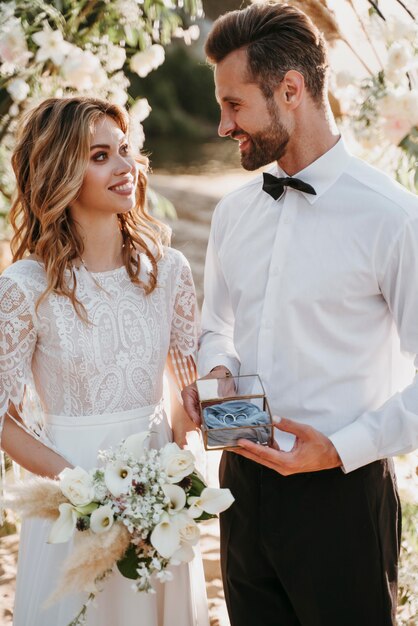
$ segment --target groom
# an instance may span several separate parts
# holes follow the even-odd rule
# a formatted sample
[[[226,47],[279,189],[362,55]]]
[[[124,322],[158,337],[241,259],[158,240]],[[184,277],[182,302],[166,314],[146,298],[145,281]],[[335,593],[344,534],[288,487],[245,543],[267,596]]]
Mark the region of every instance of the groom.
[[[231,626],[394,626],[400,533],[400,511],[392,464],[386,457],[410,451],[418,445],[418,381],[414,381],[414,357],[418,351],[418,199],[378,171],[350,155],[337,131],[327,100],[328,59],[324,39],[306,15],[295,8],[277,3],[256,3],[243,10],[228,13],[216,21],[206,43],[206,53],[215,70],[216,95],[221,111],[219,135],[237,140],[244,169],[253,170],[273,162],[266,172],[224,198],[215,209],[207,255],[200,360],[200,375],[260,374],[274,415],[284,416],[276,426],[276,445],[269,449],[243,440],[239,449],[224,453],[221,465],[221,485],[230,488],[237,501],[221,518],[222,567]],[[195,387],[185,389],[184,403],[191,416],[198,421]]]

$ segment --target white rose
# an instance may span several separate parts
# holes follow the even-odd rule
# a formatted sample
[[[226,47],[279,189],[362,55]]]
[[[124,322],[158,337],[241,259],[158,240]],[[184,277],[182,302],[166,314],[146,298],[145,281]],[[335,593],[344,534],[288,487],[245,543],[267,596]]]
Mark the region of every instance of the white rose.
[[[113,104],[119,105],[120,106],[124,106],[128,100],[128,96],[127,92],[122,89],[114,89],[113,91],[109,93],[108,100]]]
[[[30,88],[28,84],[22,79],[16,78],[10,82],[7,86],[7,90],[11,96],[14,102],[19,103],[26,99],[27,95],[29,94]]]
[[[385,117],[389,117],[397,114],[399,106],[398,97],[396,92],[390,92],[380,99],[378,103],[378,111],[381,116]]]
[[[61,69],[64,77],[71,86],[83,90],[91,89],[94,85],[99,87],[106,79],[106,74],[101,66],[99,59],[91,51],[84,51],[74,46],[74,50],[64,61]]]
[[[148,117],[151,110],[152,110],[146,98],[142,98],[135,101],[129,111],[132,118],[133,117],[140,122],[144,121]]]
[[[412,20],[405,21],[400,19],[394,15],[388,17],[388,31],[390,35],[391,40],[396,41],[400,39],[405,39],[412,43],[417,40],[418,34],[418,28],[416,23]]]
[[[59,474],[60,488],[65,497],[75,506],[84,506],[91,503],[94,499],[95,493],[93,482],[89,474],[79,466],[74,468],[66,468]]]
[[[168,482],[173,483],[177,483],[194,471],[194,466],[195,460],[193,454],[189,451],[180,449],[176,443],[169,443],[161,450],[161,464],[164,471],[166,473]]]
[[[180,533],[181,541],[189,543],[191,545],[195,545],[198,543],[200,536],[200,531],[197,524],[189,515],[185,514],[178,514],[176,518],[178,525]]]
[[[155,69],[163,63],[165,58],[165,52],[163,47],[158,44],[154,44],[144,51],[136,53],[130,60],[130,69],[141,77],[145,77],[154,69]]]
[[[15,19],[12,19],[4,25],[0,34],[0,59],[4,62],[19,66],[26,66],[28,59],[33,56],[28,50],[26,42],[25,34],[19,20]]]
[[[392,116],[394,117],[388,117],[383,121],[382,128],[385,135],[388,140],[395,145],[398,145],[406,135],[408,135],[411,129],[411,122],[403,117]]]
[[[356,83],[356,80],[352,73],[346,70],[342,70],[337,73],[335,78],[335,82],[337,89],[344,89],[350,87]]]
[[[412,90],[408,90],[399,96],[399,106],[401,111],[404,112],[406,120],[409,120],[411,126],[418,124],[418,92],[417,88]]]
[[[418,108],[417,104],[418,100],[418,90],[414,89],[411,90],[407,89],[403,90],[399,88],[397,91],[386,94],[380,101],[379,111],[383,118],[395,118],[408,122],[410,127],[418,123]]]
[[[113,45],[109,48],[109,53],[108,58],[106,61],[106,71],[113,72],[123,67],[126,60],[126,53],[125,49],[119,46]]]
[[[389,73],[393,72],[397,70],[402,70],[406,71],[413,58],[411,51],[408,46],[401,42],[396,42],[391,45],[388,52],[387,65],[387,69]]]

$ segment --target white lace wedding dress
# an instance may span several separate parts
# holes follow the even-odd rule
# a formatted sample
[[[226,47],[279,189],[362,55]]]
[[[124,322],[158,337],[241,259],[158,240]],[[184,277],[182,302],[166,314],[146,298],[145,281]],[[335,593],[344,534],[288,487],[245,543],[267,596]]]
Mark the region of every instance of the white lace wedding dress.
[[[151,446],[160,447],[171,439],[171,430],[161,402],[166,358],[169,353],[179,378],[187,382],[189,361],[196,349],[195,294],[189,266],[180,252],[166,248],[164,257],[159,261],[158,287],[150,294],[131,282],[124,267],[101,273],[89,273],[83,266],[76,270],[77,296],[87,312],[89,325],[79,318],[68,298],[51,293],[35,308],[39,297],[46,287],[46,276],[42,265],[33,259],[18,261],[6,270],[0,278],[0,417],[7,411],[9,400],[17,407],[30,389],[35,389],[42,408],[41,424],[28,405],[23,416],[27,428],[39,435],[73,464],[89,469],[97,464],[97,452],[136,432],[151,430]],[[93,606],[89,606],[86,624],[90,626],[209,626],[201,558],[197,557],[190,563],[173,567],[174,580],[163,584],[156,582],[156,594],[137,594],[131,588],[131,582],[115,571],[105,583]],[[65,626],[74,618],[86,597],[72,595],[47,608],[42,607],[56,586],[61,565],[71,546],[67,544],[54,545],[46,544],[51,522],[33,519],[22,524],[19,556],[14,621],[14,626]],[[141,278],[146,281],[149,260],[142,254]]]

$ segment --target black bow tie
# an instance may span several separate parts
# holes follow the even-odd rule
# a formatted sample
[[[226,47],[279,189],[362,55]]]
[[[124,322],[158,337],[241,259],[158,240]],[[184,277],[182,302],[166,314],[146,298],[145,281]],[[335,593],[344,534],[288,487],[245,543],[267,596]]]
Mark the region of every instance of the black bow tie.
[[[276,200],[282,196],[285,186],[291,187],[294,189],[311,194],[316,195],[315,189],[310,185],[297,178],[287,177],[281,177],[279,178],[268,173],[263,173],[263,190],[270,195]]]

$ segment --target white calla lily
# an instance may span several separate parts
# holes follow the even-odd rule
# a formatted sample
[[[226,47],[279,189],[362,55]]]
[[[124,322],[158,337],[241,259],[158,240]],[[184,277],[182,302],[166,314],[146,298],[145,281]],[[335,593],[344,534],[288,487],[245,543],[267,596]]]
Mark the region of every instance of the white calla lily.
[[[168,507],[169,514],[176,514],[184,508],[186,504],[186,495],[183,489],[177,485],[171,484],[167,484],[162,487],[165,494],[170,500]]]
[[[213,515],[219,514],[227,509],[235,501],[229,489],[221,489],[206,487],[202,491],[200,496],[192,496],[188,498],[188,503],[190,507],[188,511],[189,515],[193,518],[198,518],[204,512]]]
[[[77,517],[77,512],[71,504],[67,503],[63,503],[59,505],[59,510],[60,514],[58,518],[54,523],[49,534],[48,543],[54,544],[59,543],[64,543],[70,540],[76,527]]]
[[[143,432],[137,433],[126,438],[123,444],[123,448],[139,462],[143,458],[145,447],[145,443],[148,438],[150,433],[147,431]]]
[[[150,540],[152,545],[159,553],[163,558],[171,558],[176,551],[180,548],[180,533],[177,525],[174,519],[170,517],[166,512],[161,516],[161,520],[155,527],[151,534]]]
[[[99,534],[108,531],[112,526],[114,522],[114,516],[112,508],[108,505],[98,507],[91,515],[90,520],[90,529],[95,533]]]
[[[108,489],[113,496],[118,497],[123,493],[126,493],[132,481],[132,469],[125,463],[119,461],[117,462],[106,465],[104,477],[105,483]]]

